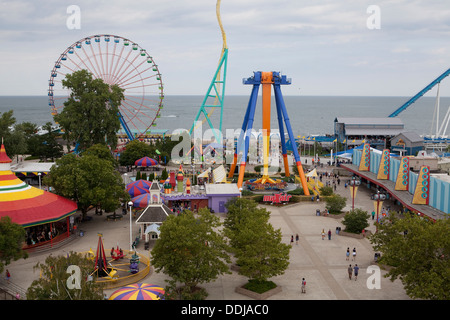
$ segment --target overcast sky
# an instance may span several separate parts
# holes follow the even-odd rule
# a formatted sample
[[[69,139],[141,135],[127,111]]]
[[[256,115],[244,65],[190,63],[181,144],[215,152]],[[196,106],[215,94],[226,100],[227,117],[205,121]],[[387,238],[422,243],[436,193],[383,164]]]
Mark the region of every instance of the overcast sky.
[[[221,15],[226,34],[229,51],[226,91],[228,95],[249,95],[251,88],[242,84],[242,78],[252,76],[254,71],[280,71],[292,79],[292,85],[282,89],[285,95],[323,95],[412,96],[450,67],[450,0],[390,0],[386,1],[368,0],[221,0]],[[46,95],[51,69],[62,52],[71,44],[80,39],[97,34],[119,35],[137,43],[154,57],[163,76],[166,94],[189,94],[204,95],[215,71],[222,46],[222,40],[215,12],[217,0],[143,0],[137,1],[109,0],[105,1],[63,0],[0,0],[0,95]],[[68,17],[67,8],[70,4],[80,7],[80,29],[70,30],[66,24]],[[366,12],[370,5],[376,5],[380,10],[379,29],[369,29],[366,22],[374,22],[373,12]],[[450,96],[450,77],[442,82],[441,95]]]

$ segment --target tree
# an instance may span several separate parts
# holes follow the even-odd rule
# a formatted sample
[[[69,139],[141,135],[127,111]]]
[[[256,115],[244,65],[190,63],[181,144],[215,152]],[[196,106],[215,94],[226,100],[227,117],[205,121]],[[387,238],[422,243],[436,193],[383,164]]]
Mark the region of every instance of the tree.
[[[56,193],[67,198],[75,200],[83,215],[85,215],[90,206],[95,206],[109,212],[113,211],[121,206],[121,201],[129,201],[129,195],[126,191],[121,176],[115,169],[110,160],[99,158],[96,156],[92,155],[88,153],[80,157],[69,154],[56,161],[56,165],[51,168],[50,172],[44,179],[44,183],[54,188]]]
[[[89,278],[93,270],[93,262],[88,258],[76,253],[71,252],[66,256],[55,256],[50,255],[45,259],[45,263],[38,262],[34,267],[35,270],[39,270],[41,275],[38,280],[34,280],[28,289],[26,295],[28,300],[102,300],[104,299],[102,286]],[[79,274],[69,269],[69,266],[74,266],[79,268]]]
[[[268,220],[270,215],[265,208],[257,208],[251,199],[235,198],[227,205],[228,213],[226,220],[224,223],[226,229],[225,233],[230,240],[232,251],[235,255],[237,264],[240,268],[239,273],[249,278],[258,282],[265,282],[270,278],[274,276],[283,274],[289,264],[289,253],[291,246],[281,242],[281,229],[275,230]]]
[[[414,215],[399,216],[397,213],[391,212],[388,218],[383,218],[382,223],[378,224],[378,232],[370,237],[374,250],[381,252],[379,262],[393,267],[385,276],[392,280],[401,279],[408,296],[414,299],[446,300],[450,299],[450,270],[449,266],[450,250],[450,221],[447,216],[441,220],[433,221]]]
[[[38,155],[42,158],[46,159],[50,158],[53,162],[55,158],[60,158],[63,154],[63,148],[57,141],[57,135],[52,128],[52,122],[48,122],[43,126],[43,130],[48,131],[39,137],[40,146]]]
[[[201,283],[208,282],[217,279],[218,276],[224,273],[230,273],[227,264],[231,262],[227,252],[228,247],[222,233],[219,229],[221,225],[219,218],[215,216],[206,208],[201,208],[197,215],[188,210],[184,213],[177,216],[171,215],[160,227],[160,236],[151,252],[152,255],[151,262],[157,272],[162,271],[176,281],[184,284],[186,291],[191,293],[195,292],[196,286]]]
[[[356,233],[358,234],[362,232],[362,230],[369,226],[368,220],[369,216],[368,212],[358,208],[352,210],[344,216],[344,218],[342,222],[345,227],[346,227],[345,231],[352,233]]]
[[[113,150],[117,145],[117,136],[116,134],[120,127],[120,121],[118,116],[120,103],[124,97],[123,90],[117,85],[109,85],[105,83],[100,78],[94,79],[92,75],[88,71],[83,69],[67,75],[62,81],[63,87],[68,88],[71,92],[69,98],[64,104],[64,109],[54,117],[55,122],[59,123],[60,127],[64,130],[64,137],[67,142],[75,142],[79,144],[79,150],[84,150],[97,143],[110,145]]]
[[[12,222],[10,216],[5,216],[0,218],[0,273],[2,273],[5,266],[11,263],[11,259],[15,261],[21,258],[26,259],[29,255],[24,251],[22,249],[23,243],[25,236],[25,231],[22,226]]]
[[[161,176],[161,180],[166,180],[168,177],[168,173],[165,167],[162,171]],[[195,186],[195,183],[194,184]]]
[[[320,195],[323,196],[329,196],[333,195],[334,191],[333,193],[333,187],[329,186],[324,186],[320,188]]]
[[[27,146],[25,138],[24,133],[18,125],[15,126],[16,120],[13,116],[13,109],[2,114],[0,112],[0,138],[2,138],[6,149],[10,158],[12,158],[17,155],[26,153]]]
[[[157,140],[154,145],[155,149],[155,151],[158,150],[160,156],[163,161],[165,158],[165,163],[168,163],[171,159],[171,154],[174,147],[178,144],[180,139],[179,138],[175,138],[174,137],[173,142],[171,137],[164,137]]]
[[[37,136],[38,128],[37,124],[29,122],[23,122],[19,124],[16,124],[15,128],[23,132],[27,146],[26,151],[27,154],[36,155],[38,154],[38,151],[37,151],[41,144],[39,135],[38,134]]]
[[[117,164],[117,163],[108,147],[102,144],[95,144],[83,152],[82,155],[88,155],[95,156],[95,157],[109,161],[115,168]]]
[[[125,166],[133,166],[135,163],[135,161],[146,156],[151,156],[155,152],[155,148],[145,143],[138,140],[133,140],[127,144],[125,149],[120,156],[120,165]]]
[[[338,194],[334,194],[331,196],[327,197],[326,202],[326,207],[329,211],[331,213],[340,213],[345,206],[346,204],[346,198],[341,196]]]

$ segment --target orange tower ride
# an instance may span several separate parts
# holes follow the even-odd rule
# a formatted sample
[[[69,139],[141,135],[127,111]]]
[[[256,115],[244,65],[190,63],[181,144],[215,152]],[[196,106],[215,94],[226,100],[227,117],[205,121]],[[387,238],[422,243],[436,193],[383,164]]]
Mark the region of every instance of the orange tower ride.
[[[289,78],[276,72],[254,72],[254,76],[243,80],[243,84],[251,84],[253,87],[238,142],[238,147],[235,152],[233,162],[229,174],[229,178],[232,178],[237,164],[238,154],[243,148],[243,153],[241,158],[238,182],[238,188],[242,187],[249,146],[250,136],[253,125],[259,87],[262,83],[262,109],[263,143],[263,175],[261,179],[257,180],[258,183],[276,183],[268,176],[269,148],[270,141],[271,97],[271,85],[274,89],[282,150],[285,172],[286,176],[290,176],[287,155],[287,150],[284,132],[283,119],[292,145],[292,147],[303,190],[305,195],[310,195],[306,180],[296,145],[283,97],[281,91],[281,85],[287,85],[291,83]]]

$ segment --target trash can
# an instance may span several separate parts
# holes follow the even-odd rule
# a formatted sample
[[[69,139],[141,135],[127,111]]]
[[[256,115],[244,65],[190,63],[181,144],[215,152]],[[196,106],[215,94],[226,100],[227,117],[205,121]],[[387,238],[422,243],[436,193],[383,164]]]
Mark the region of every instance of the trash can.
[[[377,262],[380,257],[380,253],[375,253],[374,256],[374,261]]]

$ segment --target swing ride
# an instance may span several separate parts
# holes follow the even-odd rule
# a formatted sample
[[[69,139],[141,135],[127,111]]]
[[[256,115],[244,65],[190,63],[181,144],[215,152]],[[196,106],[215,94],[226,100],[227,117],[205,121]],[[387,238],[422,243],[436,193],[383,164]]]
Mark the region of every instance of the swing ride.
[[[111,259],[107,259],[104,248],[103,241],[103,236],[100,232],[99,235],[97,249],[95,256],[92,249],[86,253],[90,255],[93,262],[93,270],[90,275],[94,278],[96,282],[104,284],[108,288],[113,288],[127,284],[134,283],[146,276],[149,272],[149,267],[150,263],[148,259],[144,258],[135,251],[126,251],[121,249],[118,244],[114,249],[114,246],[111,250]]]

